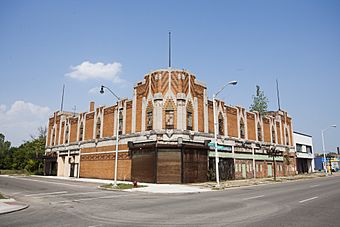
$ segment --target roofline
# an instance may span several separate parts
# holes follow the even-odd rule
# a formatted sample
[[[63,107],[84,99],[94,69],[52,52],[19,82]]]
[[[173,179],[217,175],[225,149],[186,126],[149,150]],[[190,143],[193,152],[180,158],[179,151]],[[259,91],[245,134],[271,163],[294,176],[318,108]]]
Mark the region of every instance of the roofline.
[[[312,136],[307,134],[301,133],[302,132],[293,131],[293,133],[305,136],[313,138],[312,137]]]

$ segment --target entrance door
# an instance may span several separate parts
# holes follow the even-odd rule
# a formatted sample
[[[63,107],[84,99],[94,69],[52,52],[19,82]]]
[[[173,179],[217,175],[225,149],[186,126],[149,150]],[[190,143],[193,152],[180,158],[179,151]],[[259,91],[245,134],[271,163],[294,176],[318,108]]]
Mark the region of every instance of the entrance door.
[[[242,166],[242,178],[246,178],[247,174],[246,169],[246,164],[243,163]]]
[[[74,177],[75,163],[71,163],[70,166],[70,177]]]
[[[272,164],[267,164],[267,175],[268,177],[272,177],[273,176],[272,171]]]

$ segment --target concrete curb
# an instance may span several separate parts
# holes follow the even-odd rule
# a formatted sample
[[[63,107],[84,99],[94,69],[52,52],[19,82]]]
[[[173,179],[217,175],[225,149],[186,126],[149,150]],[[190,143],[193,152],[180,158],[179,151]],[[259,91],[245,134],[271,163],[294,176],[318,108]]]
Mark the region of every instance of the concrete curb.
[[[29,207],[29,204],[25,204],[20,202],[17,202],[15,199],[11,198],[9,199],[0,199],[0,215],[5,214],[12,213],[14,212],[23,210]],[[8,204],[6,203],[15,203],[14,205]]]

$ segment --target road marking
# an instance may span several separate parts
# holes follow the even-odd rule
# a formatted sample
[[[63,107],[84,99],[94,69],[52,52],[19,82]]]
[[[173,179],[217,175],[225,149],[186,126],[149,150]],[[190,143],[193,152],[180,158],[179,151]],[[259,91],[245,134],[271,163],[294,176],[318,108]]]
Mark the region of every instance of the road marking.
[[[299,203],[303,203],[314,199],[319,198],[317,197],[318,196],[307,199],[299,201]]]
[[[320,185],[316,184],[318,185],[311,185],[310,188],[318,187]]]
[[[29,194],[24,196],[31,197],[31,196],[34,197],[38,197],[46,195],[50,195],[63,194],[67,193],[67,191],[60,191],[56,192],[43,193]]]
[[[55,202],[55,204],[62,203],[78,202],[81,201],[87,201],[99,199],[105,199],[112,198],[121,197],[130,196],[128,195],[115,195],[111,196],[106,196],[96,197],[86,198],[71,200],[66,200]]]
[[[90,194],[103,193],[103,191],[97,191],[95,192],[90,192],[76,193],[72,193],[62,194],[62,196],[69,196],[80,195],[87,194],[85,195]],[[53,194],[49,195],[43,196],[37,196],[41,198],[54,197],[58,196],[61,194]]]
[[[242,199],[244,200],[247,200],[259,198],[264,197],[264,195],[258,195],[260,196],[255,196],[247,198]]]
[[[12,195],[15,195],[23,193],[23,191],[19,192],[12,193]]]
[[[32,181],[46,183],[61,185],[64,185],[76,187],[83,187],[92,188],[88,186],[86,186],[73,184],[69,184],[57,182],[48,181],[44,181],[32,179],[25,178],[27,179],[24,178],[26,177],[12,177],[19,180],[21,180]]]

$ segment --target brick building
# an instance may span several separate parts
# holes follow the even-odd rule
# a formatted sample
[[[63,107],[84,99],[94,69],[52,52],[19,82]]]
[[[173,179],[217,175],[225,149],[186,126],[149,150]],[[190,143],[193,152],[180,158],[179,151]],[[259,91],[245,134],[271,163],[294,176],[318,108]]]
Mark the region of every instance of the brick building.
[[[212,101],[208,99],[206,86],[197,80],[195,76],[188,71],[169,68],[152,72],[144,76],[144,80],[137,83],[134,88],[132,99],[124,99],[112,106],[101,106],[96,108],[91,101],[89,111],[82,113],[56,112],[49,120],[48,133],[46,147],[46,155],[57,157],[57,176],[67,176],[109,179],[114,179],[114,169],[116,126],[119,132],[119,140],[118,169],[117,176],[118,180],[135,180],[143,182],[172,183],[203,182],[214,178],[215,167],[214,148],[208,146],[209,141],[214,141],[213,129],[213,106]],[[277,176],[292,174],[296,171],[291,117],[285,111],[270,112],[265,116],[261,116],[256,112],[249,112],[242,107],[226,105],[222,100],[217,100],[218,137],[219,151],[219,167],[221,180],[273,176],[273,159],[268,152],[273,148],[281,152],[275,159]],[[117,125],[115,120],[118,115],[119,120]]]

